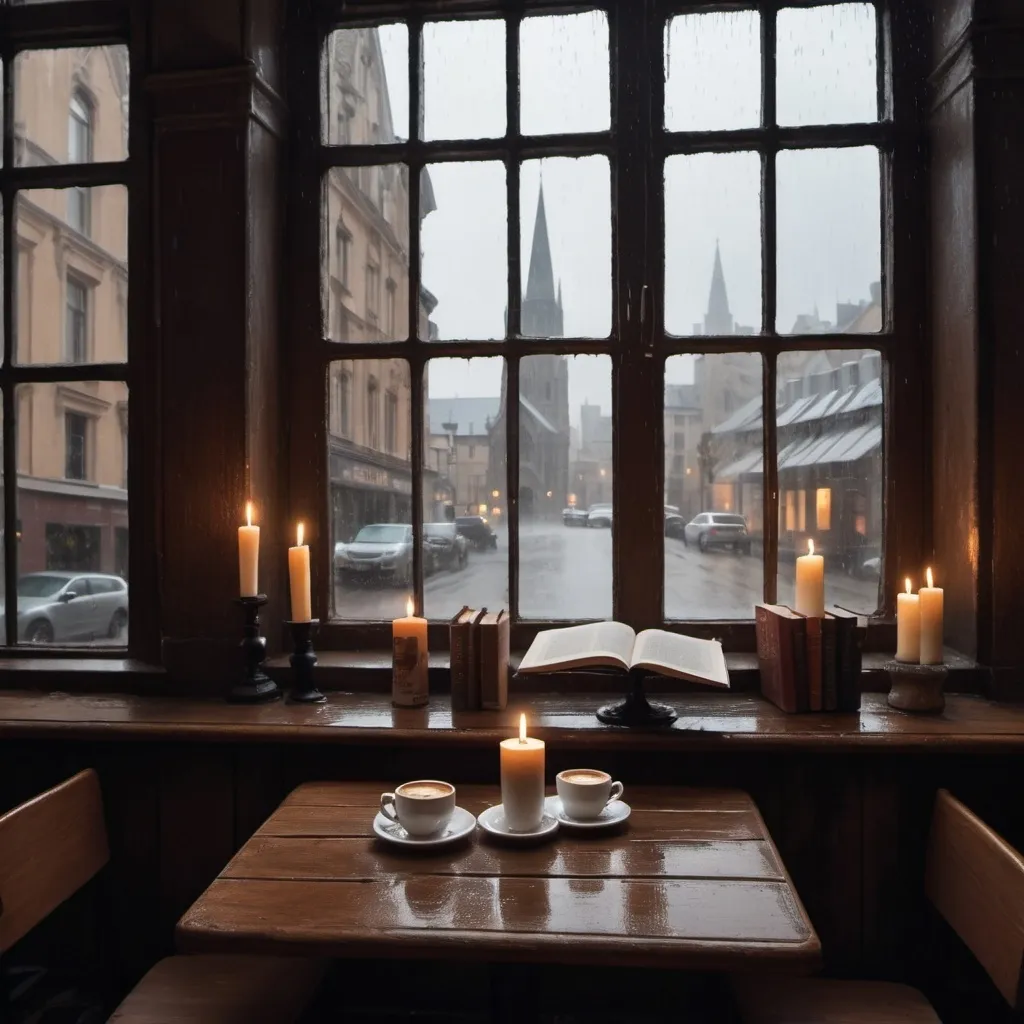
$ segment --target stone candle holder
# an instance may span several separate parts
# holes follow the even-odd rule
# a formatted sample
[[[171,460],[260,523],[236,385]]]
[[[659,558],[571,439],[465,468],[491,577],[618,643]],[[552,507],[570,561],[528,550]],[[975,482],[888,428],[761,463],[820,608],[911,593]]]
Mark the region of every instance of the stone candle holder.
[[[890,690],[888,696],[888,705],[905,711],[919,713],[937,713],[942,711],[945,705],[944,686],[948,671],[945,665],[924,665],[899,662],[894,660],[887,663],[885,668],[890,680]]]

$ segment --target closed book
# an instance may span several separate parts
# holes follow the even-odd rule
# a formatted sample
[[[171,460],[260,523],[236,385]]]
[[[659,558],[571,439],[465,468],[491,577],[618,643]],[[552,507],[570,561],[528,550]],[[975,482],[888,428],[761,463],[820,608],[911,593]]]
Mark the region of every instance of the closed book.
[[[471,626],[477,612],[465,606],[452,619],[450,625],[450,653],[451,699],[453,711],[463,711],[468,709],[469,697]]]
[[[507,703],[510,633],[510,619],[504,609],[497,613],[487,613],[480,622],[480,684],[482,709],[490,710],[505,710]]]
[[[837,710],[850,712],[859,711],[861,700],[861,682],[862,646],[866,629],[858,615],[838,607],[831,607],[828,612],[836,619],[837,637],[836,643],[837,653],[838,695]]]
[[[834,615],[827,613],[822,620],[822,656],[823,678],[823,695],[822,710],[829,711],[834,711],[838,709],[838,681],[839,673],[838,634],[838,624]]]
[[[471,710],[481,710],[480,635],[480,624],[487,612],[486,606],[473,615],[469,633],[469,666],[467,708]]]
[[[822,628],[823,619],[813,616],[805,616],[808,695],[808,706],[811,711],[823,711],[823,692],[824,686]]]
[[[755,608],[755,623],[762,695],[783,710],[791,712],[807,711],[806,660],[806,628],[804,619],[784,606],[760,604]]]

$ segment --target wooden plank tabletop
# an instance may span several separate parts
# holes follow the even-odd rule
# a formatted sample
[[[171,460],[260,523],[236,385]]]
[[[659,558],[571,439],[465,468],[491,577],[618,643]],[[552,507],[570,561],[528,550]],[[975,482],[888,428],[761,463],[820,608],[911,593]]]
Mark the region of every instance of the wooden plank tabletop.
[[[429,957],[447,959],[656,966],[677,968],[811,971],[820,959],[820,944],[752,799],[736,790],[633,787],[624,796],[634,810],[627,825],[617,833],[571,834],[563,828],[552,842],[530,847],[497,845],[479,831],[462,844],[425,855],[388,846],[373,835],[371,826],[385,783],[309,783],[296,789],[245,845],[177,925],[178,947],[187,952],[260,952],[309,956]],[[457,803],[476,814],[500,800],[496,786],[459,786]]]

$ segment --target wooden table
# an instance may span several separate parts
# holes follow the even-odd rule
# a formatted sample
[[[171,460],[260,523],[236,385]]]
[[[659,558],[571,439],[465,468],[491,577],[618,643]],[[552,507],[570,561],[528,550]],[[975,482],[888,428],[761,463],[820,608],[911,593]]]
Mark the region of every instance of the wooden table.
[[[617,834],[582,835],[562,829],[553,841],[532,848],[495,845],[478,830],[469,842],[428,855],[408,853],[375,839],[370,826],[382,793],[394,785],[359,783],[311,783],[298,787],[244,846],[177,925],[178,946],[185,951],[254,952],[333,957],[410,957],[735,970],[811,971],[819,962],[820,944],[753,800],[740,790],[627,787],[626,798],[634,810],[626,828]],[[458,804],[477,814],[500,799],[496,786],[458,786]]]

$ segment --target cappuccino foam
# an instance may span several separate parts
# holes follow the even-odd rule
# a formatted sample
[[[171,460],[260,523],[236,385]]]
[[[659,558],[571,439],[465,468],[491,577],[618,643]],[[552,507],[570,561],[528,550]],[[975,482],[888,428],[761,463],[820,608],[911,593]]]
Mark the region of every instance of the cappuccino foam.
[[[401,785],[397,792],[404,797],[416,799],[434,799],[447,796],[452,792],[452,787],[442,783],[420,782]]]
[[[577,770],[562,773],[562,779],[566,782],[577,785],[583,785],[600,784],[608,781],[609,777],[606,773],[593,770]]]

